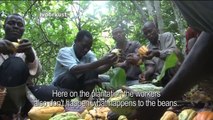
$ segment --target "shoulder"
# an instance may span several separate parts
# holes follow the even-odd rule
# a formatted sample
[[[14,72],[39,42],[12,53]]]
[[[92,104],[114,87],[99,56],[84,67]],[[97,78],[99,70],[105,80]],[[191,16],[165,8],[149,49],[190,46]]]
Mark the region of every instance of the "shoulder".
[[[139,41],[129,41],[129,45],[130,44],[134,47],[142,46],[141,45]]]
[[[166,32],[160,35],[163,35],[161,36],[168,37],[173,37],[173,34],[170,32]]]
[[[64,47],[60,49],[59,52],[67,52],[71,51],[71,47]]]
[[[64,47],[60,49],[58,53],[58,56],[71,56],[69,55],[74,56],[73,53],[75,52],[72,52],[72,47]]]
[[[129,43],[134,44],[141,44],[137,41],[135,41],[131,40],[133,41],[129,41]]]
[[[167,41],[174,40],[174,37],[172,33],[170,32],[166,32],[164,33],[159,35],[160,39],[158,40],[162,41],[160,40]]]
[[[90,56],[94,56],[95,58],[95,53],[94,52],[90,50],[91,51],[87,51],[89,52],[85,55]]]

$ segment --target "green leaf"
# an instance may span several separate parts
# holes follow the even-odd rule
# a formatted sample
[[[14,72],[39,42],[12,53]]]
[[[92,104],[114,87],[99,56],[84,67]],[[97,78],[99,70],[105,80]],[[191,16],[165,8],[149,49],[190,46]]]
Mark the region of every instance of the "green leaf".
[[[113,76],[112,74],[110,83],[113,88],[117,89],[123,85],[126,85],[126,75],[124,69],[120,68],[114,68],[113,71]]]
[[[140,66],[141,71],[145,71],[145,66],[146,65],[142,64]]]
[[[168,56],[167,57],[164,63],[164,65],[161,71],[160,75],[157,76],[157,79],[152,80],[152,83],[156,83],[160,82],[165,75],[166,70],[168,70],[170,68],[175,67],[176,63],[177,65],[178,59],[175,53],[173,53]]]

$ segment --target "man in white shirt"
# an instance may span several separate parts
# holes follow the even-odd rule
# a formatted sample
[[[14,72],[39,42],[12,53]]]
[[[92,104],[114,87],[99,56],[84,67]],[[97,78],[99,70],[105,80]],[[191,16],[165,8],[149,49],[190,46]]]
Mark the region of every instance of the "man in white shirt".
[[[93,38],[90,32],[85,30],[82,30],[77,33],[74,43],[71,47],[65,47],[60,49],[58,54],[54,72],[53,85],[62,88],[68,89],[72,91],[78,92],[82,90],[85,92],[92,92],[95,86],[98,82],[98,75],[103,73],[110,69],[110,68],[114,63],[118,57],[114,54],[109,54],[98,60],[97,59],[95,55],[91,50],[91,49],[93,42]],[[84,96],[81,97],[84,98]]]
[[[5,34],[4,38],[0,40],[0,86],[8,88],[9,87],[18,87],[23,85],[31,81],[33,77],[37,76],[40,72],[41,70],[41,66],[35,51],[32,47],[32,45],[29,40],[25,39],[21,39],[22,36],[25,30],[25,22],[23,18],[23,17],[18,14],[14,14],[7,16],[3,27],[5,32]],[[20,106],[12,106],[15,105],[14,100],[19,98],[13,98],[15,97],[7,94],[1,109],[1,111],[8,113],[8,114],[17,113],[19,108],[14,108]],[[13,108],[5,110],[5,108],[9,108],[8,105]],[[21,90],[19,91],[15,91],[18,95]],[[17,46],[13,44],[14,42],[19,45]]]

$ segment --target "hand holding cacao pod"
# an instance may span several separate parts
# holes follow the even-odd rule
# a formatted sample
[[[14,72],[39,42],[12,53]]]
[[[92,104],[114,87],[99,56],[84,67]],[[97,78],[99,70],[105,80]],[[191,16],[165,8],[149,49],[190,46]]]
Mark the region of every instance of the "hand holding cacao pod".
[[[105,55],[102,59],[102,61],[106,64],[111,64],[115,63],[118,59],[118,56],[117,58],[116,54],[109,53]]]
[[[160,55],[160,51],[158,50],[151,50],[147,51],[146,55],[142,57],[145,59],[149,59],[148,60],[153,58],[154,57],[159,57]]]
[[[16,42],[12,42],[13,46],[14,44],[15,49],[17,49],[19,45],[20,44]]]
[[[117,60],[113,63],[118,63],[120,59],[119,59],[121,56],[121,49],[114,49],[109,53],[115,54],[117,56]]]
[[[13,45],[15,49],[14,50],[15,53],[18,48],[20,44],[20,40],[19,38],[17,42],[12,42]]]
[[[136,65],[142,64],[142,60],[140,56],[139,55],[134,53],[131,53],[127,55],[126,59],[127,63],[131,64]]]
[[[2,39],[0,42],[0,53],[7,55],[10,55],[16,53],[16,51],[18,47],[19,43],[15,42],[11,42],[11,41],[6,39]]]

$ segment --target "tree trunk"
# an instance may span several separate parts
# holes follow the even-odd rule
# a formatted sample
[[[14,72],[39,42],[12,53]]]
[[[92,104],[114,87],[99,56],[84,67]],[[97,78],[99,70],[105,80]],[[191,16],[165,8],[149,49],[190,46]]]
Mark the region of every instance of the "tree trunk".
[[[156,20],[157,26],[158,28],[160,33],[163,33],[164,29],[163,31],[164,25],[164,24],[161,13],[160,6],[160,1],[154,1],[154,5],[156,13],[155,11],[157,19],[157,22]]]
[[[138,5],[137,1],[133,0],[131,0],[131,1],[137,9],[141,15],[142,21],[142,23],[145,23],[147,21],[145,12],[143,10],[141,6],[139,5]]]
[[[186,46],[185,37],[185,30],[183,26],[183,24],[181,19],[181,17],[182,19],[181,14],[179,10],[175,5],[175,4],[171,2],[175,17],[175,20],[178,26],[178,28],[180,35],[180,46],[184,47],[182,49],[182,51],[185,51],[185,44]]]
[[[153,1],[144,1],[147,8],[149,17],[151,17],[154,21],[155,15],[154,14]]]

